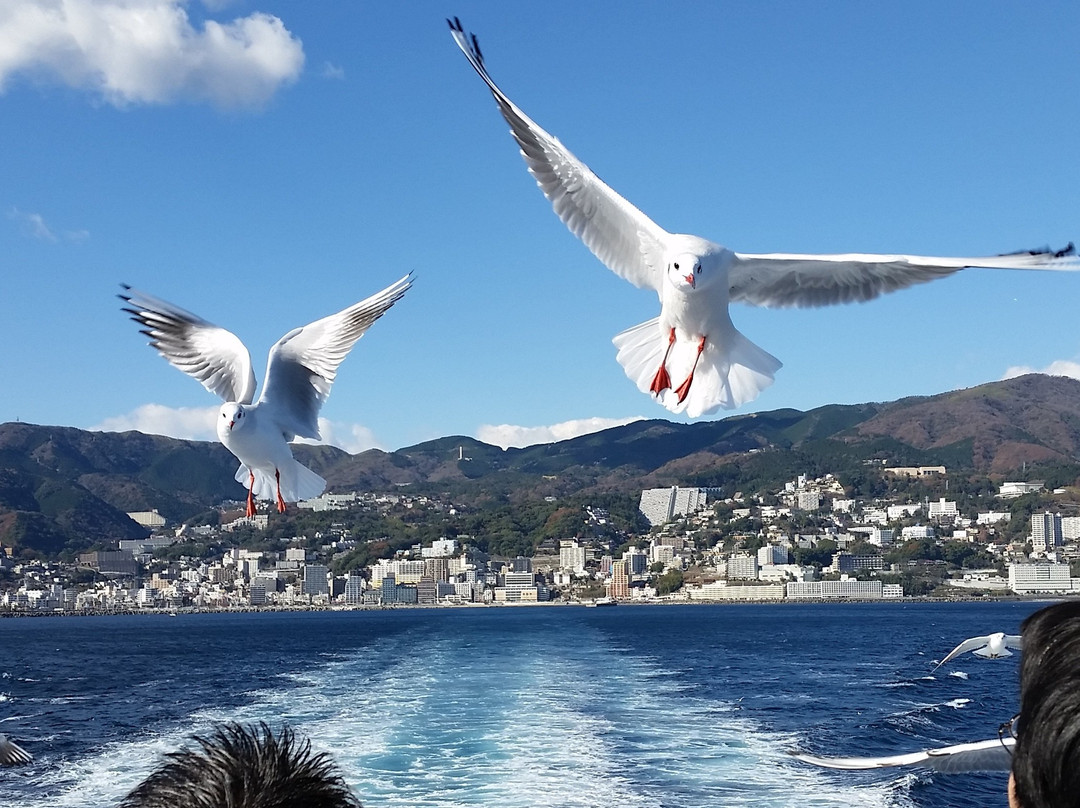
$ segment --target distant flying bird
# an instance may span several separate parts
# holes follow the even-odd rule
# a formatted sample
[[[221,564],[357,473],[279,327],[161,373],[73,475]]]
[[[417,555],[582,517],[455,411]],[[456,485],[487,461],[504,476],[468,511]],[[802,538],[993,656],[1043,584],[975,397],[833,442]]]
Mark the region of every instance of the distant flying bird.
[[[977,656],[985,658],[994,658],[1007,657],[1012,655],[1008,649],[1022,650],[1022,637],[1018,635],[1007,635],[1002,632],[997,632],[990,635],[971,638],[964,641],[957,646],[943,659],[935,666],[935,670],[958,656],[967,652],[972,652]]]
[[[534,178],[564,224],[610,269],[636,286],[655,290],[661,303],[660,316],[618,334],[614,339],[619,363],[641,392],[652,394],[666,409],[692,417],[744,405],[772,383],[781,362],[746,338],[733,326],[728,309],[730,301],[769,307],[808,307],[860,301],[972,267],[1027,269],[1080,269],[1073,244],[1057,253],[1046,249],[997,256],[952,258],[899,255],[848,254],[824,255],[738,253],[698,236],[668,233],[608,186],[549,133],[536,124],[501,91],[488,74],[475,36],[467,35],[458,19],[448,21],[454,40],[491,91]]]
[[[828,768],[850,770],[862,770],[910,766],[928,768],[945,773],[955,773],[981,771],[1008,771],[1011,767],[1011,753],[1016,741],[1011,736],[891,756],[879,757],[822,757],[796,752],[791,753],[797,760]]]
[[[396,303],[412,285],[411,275],[405,277],[378,293],[335,314],[286,333],[270,350],[264,386],[258,402],[253,403],[256,381],[249,352],[236,335],[178,307],[125,285],[121,298],[130,305],[124,308],[140,326],[154,348],[171,364],[194,378],[225,401],[217,420],[217,434],[222,443],[242,462],[235,479],[248,488],[246,515],[255,515],[254,498],[275,500],[279,512],[286,511],[286,503],[318,496],[325,490],[325,480],[295,460],[288,443],[298,436],[319,440],[318,414],[329,393],[340,363],[369,327]]]
[[[0,733],[0,765],[5,766],[11,766],[25,764],[32,762],[33,757],[4,734]]]

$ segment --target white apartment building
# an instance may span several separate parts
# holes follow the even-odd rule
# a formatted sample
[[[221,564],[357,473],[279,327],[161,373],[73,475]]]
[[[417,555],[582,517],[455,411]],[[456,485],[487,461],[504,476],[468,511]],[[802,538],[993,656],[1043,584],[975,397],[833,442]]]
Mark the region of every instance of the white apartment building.
[[[759,567],[774,565],[784,565],[788,563],[789,555],[788,548],[783,546],[772,544],[761,546],[757,553],[757,559]]]
[[[444,539],[446,538],[433,541],[431,546],[422,548],[421,553],[422,558],[433,558],[452,557],[457,550],[458,542],[454,539]]]
[[[888,521],[893,521],[912,516],[921,509],[921,505],[917,503],[907,503],[907,504],[888,506],[886,513]]]
[[[560,540],[559,565],[561,569],[572,571],[584,571],[586,560],[586,548],[575,540]]]
[[[942,497],[936,502],[930,502],[928,506],[928,514],[929,518],[939,518],[958,517],[958,512],[956,501],[948,501]]]
[[[1080,539],[1080,516],[1063,516],[1061,519],[1061,528],[1063,540],[1073,540]]]
[[[929,526],[917,525],[911,526],[903,527],[901,531],[901,536],[902,540],[906,541],[914,539],[933,538],[936,536],[933,528]]]
[[[883,597],[883,583],[879,580],[861,581],[849,579],[806,582],[789,582],[786,586],[786,596],[790,599],[835,599],[846,598],[869,599],[879,599]]]
[[[652,526],[661,525],[678,517],[694,513],[707,505],[708,493],[704,488],[681,488],[673,486],[669,488],[643,490],[639,502],[639,509]]]
[[[976,525],[993,525],[1002,522],[1010,521],[1011,516],[1011,512],[1005,512],[990,511],[986,512],[981,512],[977,514]],[[1080,522],[1077,527],[1080,528]]]
[[[731,555],[727,561],[726,572],[727,580],[736,579],[757,580],[759,569],[757,557],[747,554]]]
[[[1009,588],[1017,594],[1028,593],[1060,593],[1073,591],[1074,587],[1080,588],[1080,579],[1070,579],[1069,564],[1045,563],[1024,563],[1022,564],[1010,564],[1008,568],[1009,576]]]

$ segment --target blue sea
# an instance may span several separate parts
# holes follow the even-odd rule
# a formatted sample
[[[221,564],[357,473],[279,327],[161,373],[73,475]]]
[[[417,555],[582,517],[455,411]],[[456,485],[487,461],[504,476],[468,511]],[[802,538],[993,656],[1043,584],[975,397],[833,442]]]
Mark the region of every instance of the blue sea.
[[[97,808],[114,805],[169,751],[223,720],[290,725],[333,755],[365,806],[573,806],[638,808],[892,806],[1006,807],[1004,774],[941,775],[923,771],[834,772],[811,767],[788,757],[794,748],[832,755],[888,754],[991,737],[1017,710],[1017,657],[987,661],[968,655],[932,674],[933,663],[968,636],[1017,631],[1022,619],[1042,605],[1028,602],[636,606],[593,608],[554,606],[0,619],[0,729],[36,756],[33,765],[0,770],[0,805],[24,808]]]

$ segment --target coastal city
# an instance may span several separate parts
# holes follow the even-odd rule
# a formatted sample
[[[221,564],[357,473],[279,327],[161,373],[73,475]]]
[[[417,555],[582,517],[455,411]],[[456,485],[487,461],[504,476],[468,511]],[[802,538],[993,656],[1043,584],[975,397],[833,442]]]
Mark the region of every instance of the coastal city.
[[[1066,491],[1045,492],[1040,482],[1002,482],[993,498],[997,508],[965,514],[947,497],[917,501],[862,500],[848,497],[839,481],[829,474],[813,480],[801,475],[774,492],[723,497],[717,489],[676,487],[641,490],[638,509],[648,532],[611,538],[608,511],[585,505],[581,520],[609,538],[569,537],[542,541],[531,556],[497,557],[481,551],[473,536],[440,537],[343,570],[359,549],[378,539],[349,532],[349,513],[401,509],[453,516],[456,506],[425,496],[353,492],[325,494],[297,504],[298,510],[329,518],[326,530],[285,540],[279,549],[252,548],[250,539],[269,529],[273,517],[263,512],[248,518],[223,505],[218,524],[170,525],[156,510],[128,514],[150,532],[146,539],[118,540],[113,548],[82,553],[69,562],[17,558],[0,544],[0,614],[90,613],[179,609],[340,608],[571,603],[601,606],[630,602],[871,600],[923,596],[960,598],[1080,593],[1072,565],[1079,559],[1080,517],[1065,509],[1033,512],[1018,533],[1010,505],[1023,497],[1065,495]],[[945,466],[885,468],[884,475],[914,480],[947,479]],[[219,552],[184,553],[195,547],[217,547]]]

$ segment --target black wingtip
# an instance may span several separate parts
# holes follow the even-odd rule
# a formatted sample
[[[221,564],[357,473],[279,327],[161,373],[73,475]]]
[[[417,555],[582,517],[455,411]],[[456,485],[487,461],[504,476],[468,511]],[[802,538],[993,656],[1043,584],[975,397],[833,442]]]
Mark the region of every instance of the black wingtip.
[[[478,39],[475,34],[472,34],[471,37],[472,48],[477,59],[482,65],[484,60],[478,41]]]
[[[1077,251],[1074,243],[1070,241],[1065,248],[1053,254],[1055,258],[1059,258],[1076,255]]]

